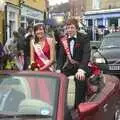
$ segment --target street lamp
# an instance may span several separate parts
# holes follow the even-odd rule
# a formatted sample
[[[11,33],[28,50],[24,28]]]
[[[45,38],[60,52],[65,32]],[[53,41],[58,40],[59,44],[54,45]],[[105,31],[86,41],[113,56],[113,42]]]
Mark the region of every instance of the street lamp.
[[[25,2],[25,0],[19,0],[18,6],[19,8],[19,24],[21,27],[20,23],[21,25],[21,10],[22,4],[26,3]]]

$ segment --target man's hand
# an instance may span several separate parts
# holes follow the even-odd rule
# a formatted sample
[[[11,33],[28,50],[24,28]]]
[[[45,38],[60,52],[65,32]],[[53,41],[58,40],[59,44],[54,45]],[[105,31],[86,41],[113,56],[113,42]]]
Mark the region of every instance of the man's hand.
[[[85,80],[85,71],[81,69],[78,69],[77,73],[75,75],[76,79],[81,80]]]
[[[70,59],[70,63],[73,64],[80,64],[78,62],[73,59]]]

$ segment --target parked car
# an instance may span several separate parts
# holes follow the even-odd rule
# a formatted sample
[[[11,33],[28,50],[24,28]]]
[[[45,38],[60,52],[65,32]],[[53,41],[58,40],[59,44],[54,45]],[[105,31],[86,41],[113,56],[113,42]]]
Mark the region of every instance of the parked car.
[[[100,46],[92,56],[92,61],[94,61],[99,64],[104,63],[108,64],[109,68],[108,69],[108,73],[113,74],[119,75],[120,73],[120,32],[114,32],[116,33],[112,33],[105,36],[102,41]]]
[[[74,99],[70,99],[74,97],[74,95],[71,97],[72,88],[68,89],[70,86],[68,78],[64,75],[62,74],[47,72],[24,71],[20,72],[12,72],[14,73],[8,72],[0,72],[0,119],[17,119],[24,120],[29,119],[36,120],[34,119],[45,120],[117,120],[120,116],[120,83],[117,77],[108,75],[103,75],[101,81],[102,84],[99,90],[93,95],[87,98],[86,97],[86,102],[82,103],[75,109],[74,108]],[[69,100],[72,104],[68,103]]]

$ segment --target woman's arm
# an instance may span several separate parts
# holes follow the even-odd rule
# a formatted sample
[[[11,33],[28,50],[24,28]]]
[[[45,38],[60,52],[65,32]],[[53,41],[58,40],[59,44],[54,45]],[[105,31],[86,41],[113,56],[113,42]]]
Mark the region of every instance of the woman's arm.
[[[50,58],[49,63],[45,65],[41,68],[39,69],[42,70],[43,70],[47,68],[52,65],[55,61],[55,44],[53,40],[53,38],[48,38],[48,40],[47,41],[50,47]]]
[[[34,55],[33,44],[33,40],[31,40],[30,43],[30,64],[34,63]]]

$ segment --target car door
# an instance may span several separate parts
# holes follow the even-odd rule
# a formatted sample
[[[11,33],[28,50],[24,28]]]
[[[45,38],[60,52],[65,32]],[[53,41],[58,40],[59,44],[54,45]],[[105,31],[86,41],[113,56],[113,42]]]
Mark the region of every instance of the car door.
[[[79,112],[80,120],[114,120],[114,117],[116,109],[116,105],[119,99],[119,81],[116,77],[110,76],[106,76],[106,81],[105,85],[102,90],[98,93],[96,95],[91,101],[88,101],[85,103],[80,104],[78,108],[79,108]]]
[[[113,78],[109,80],[109,76],[108,79],[106,82],[106,84],[102,91],[97,95],[99,96],[95,96],[97,97],[91,102],[96,102],[100,103],[98,105],[98,110],[95,114],[92,120],[113,120],[116,109],[116,105],[119,97],[118,96],[119,84],[117,78],[116,78],[112,76],[110,77]]]

